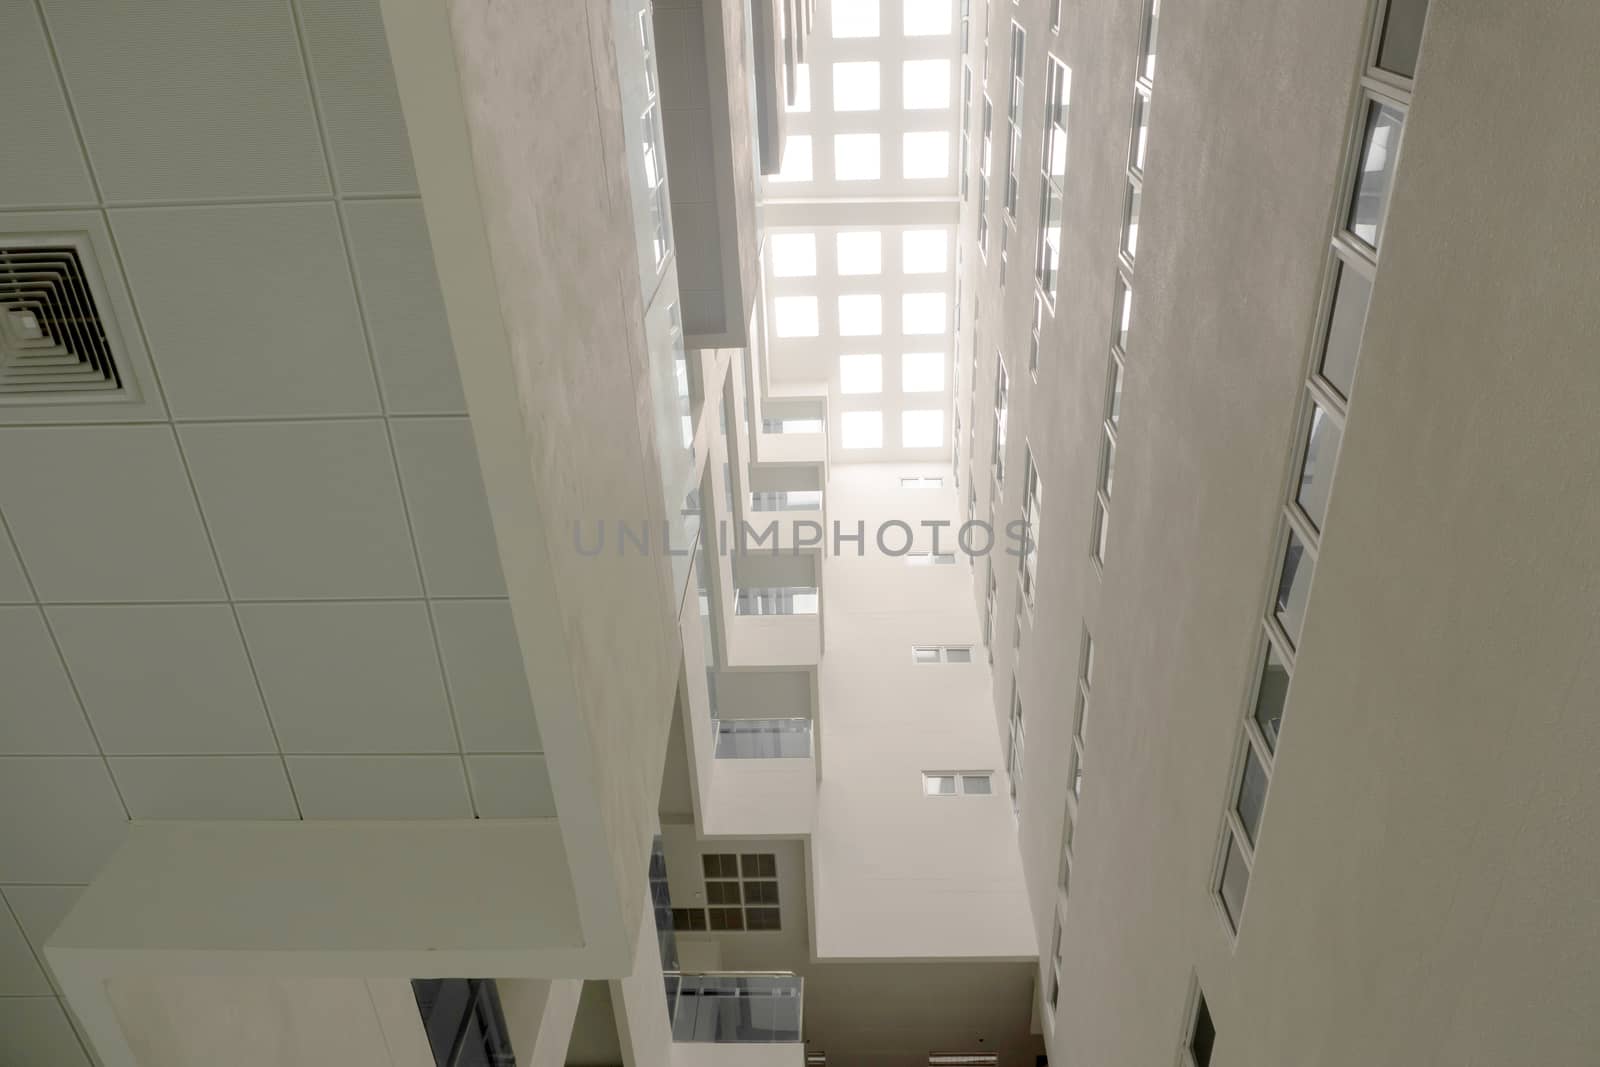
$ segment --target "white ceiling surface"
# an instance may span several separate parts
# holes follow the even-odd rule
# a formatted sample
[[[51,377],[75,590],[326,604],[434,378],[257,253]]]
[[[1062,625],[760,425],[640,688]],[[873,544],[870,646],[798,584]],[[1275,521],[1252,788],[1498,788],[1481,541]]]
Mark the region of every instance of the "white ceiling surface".
[[[812,180],[784,180],[795,173],[763,180],[771,220],[764,257],[770,376],[775,387],[827,382],[830,408],[830,453],[835,462],[932,461],[950,455],[955,265],[954,226],[959,78],[959,18],[955,0],[841,0],[838,20],[830,3],[820,4],[804,67],[805,93],[786,118],[789,147],[801,158],[809,144]],[[835,136],[878,135],[880,179],[843,182],[835,178]],[[943,177],[906,180],[901,163],[905,135],[946,134],[948,161]],[[879,393],[845,393],[841,386],[840,355],[878,355],[883,383]],[[942,389],[912,392],[902,389],[904,356],[937,352],[944,368]],[[937,412],[939,445],[908,448],[902,433],[907,412]],[[944,62],[944,90],[920,101],[944,106],[906,107],[907,71],[912,80]],[[882,447],[844,448],[844,430],[861,417],[881,416]],[[942,316],[933,333],[907,333],[907,297],[913,305],[920,301],[943,302]],[[806,311],[815,300],[817,326],[813,336],[780,336],[780,325],[790,310]],[[808,234],[815,249],[814,272],[797,271],[780,253],[805,245]],[[942,265],[915,249],[909,261],[902,256],[907,233],[944,250]],[[871,241],[877,234],[878,264],[849,256],[850,241]],[[837,21],[847,33],[871,29],[875,8],[877,36],[834,36]],[[849,320],[860,310],[879,320],[853,332]],[[875,85],[878,107],[868,110],[852,109],[870,99]],[[907,35],[907,25],[944,31]],[[849,98],[835,96],[836,81],[842,89],[856,85]]]
[[[0,1063],[86,1063],[38,960],[41,944],[135,818],[515,817],[554,813],[548,784],[375,0],[249,0],[101,6],[58,0],[1,0],[0,230],[89,233],[106,294],[129,293],[136,315],[116,325],[150,360],[135,372],[145,402],[0,410],[0,808],[0,1013]]]

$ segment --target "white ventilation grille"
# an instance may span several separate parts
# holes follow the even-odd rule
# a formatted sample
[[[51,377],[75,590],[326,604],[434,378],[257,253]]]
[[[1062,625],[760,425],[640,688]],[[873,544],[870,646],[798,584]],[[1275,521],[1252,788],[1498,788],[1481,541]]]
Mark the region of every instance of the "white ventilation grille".
[[[0,402],[11,403],[122,392],[125,384],[77,247],[70,244],[44,245],[0,237]]]

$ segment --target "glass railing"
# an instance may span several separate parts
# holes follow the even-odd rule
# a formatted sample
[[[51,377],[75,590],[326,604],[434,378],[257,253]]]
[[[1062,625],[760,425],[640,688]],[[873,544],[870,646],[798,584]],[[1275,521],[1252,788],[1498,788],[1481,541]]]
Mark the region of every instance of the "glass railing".
[[[814,615],[818,613],[819,600],[817,586],[805,587],[739,588],[736,593],[736,615],[745,616],[803,615]]]
[[[822,492],[818,490],[791,490],[787,491],[755,491],[750,493],[751,511],[764,512],[794,510],[820,510],[822,502]]]
[[[797,1043],[801,1040],[803,1008],[803,979],[790,972],[673,972],[665,975],[667,1002],[675,1041],[719,1043]]]
[[[436,1067],[517,1067],[517,1060],[512,1049],[495,982],[490,979],[421,979],[413,981],[413,990]]]
[[[812,721],[808,718],[776,718],[772,719],[720,719],[715,723],[717,731],[715,753],[716,758],[807,758],[811,756]]]

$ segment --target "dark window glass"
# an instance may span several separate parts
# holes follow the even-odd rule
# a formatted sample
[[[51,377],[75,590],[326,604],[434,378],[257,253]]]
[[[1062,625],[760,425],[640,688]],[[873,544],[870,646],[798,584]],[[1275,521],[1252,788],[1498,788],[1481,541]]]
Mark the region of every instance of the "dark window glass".
[[[1266,742],[1269,751],[1275,751],[1280,730],[1290,675],[1286,664],[1273,646],[1269,644],[1264,659],[1255,706],[1254,717]]]
[[[1428,3],[1427,0],[1391,0],[1385,15],[1377,61],[1379,68],[1407,78],[1414,77]]]
[[[1371,282],[1359,273],[1340,264],[1335,293],[1320,369],[1322,377],[1346,398],[1350,396],[1371,288]]]
[[[1268,781],[1265,770],[1252,747],[1247,744],[1247,753],[1245,766],[1237,796],[1236,809],[1248,839],[1254,845],[1257,841],[1260,822],[1263,810]]]
[[[1219,892],[1230,922],[1236,932],[1239,925],[1249,877],[1249,873],[1237,842],[1230,833]]]
[[[1297,501],[1314,526],[1320,530],[1323,525],[1342,431],[1319,405],[1314,405],[1297,494]]]
[[[1275,615],[1292,645],[1298,645],[1313,569],[1311,561],[1306,558],[1304,546],[1297,534],[1290,532],[1275,603]]]
[[[1203,994],[1199,998],[1194,1028],[1190,1043],[1190,1050],[1197,1067],[1209,1067],[1216,1035],[1213,1021]]]

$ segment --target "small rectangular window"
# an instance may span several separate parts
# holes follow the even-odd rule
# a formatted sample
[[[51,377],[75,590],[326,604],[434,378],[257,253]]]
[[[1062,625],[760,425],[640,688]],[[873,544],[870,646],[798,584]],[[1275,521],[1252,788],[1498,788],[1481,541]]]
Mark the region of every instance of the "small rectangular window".
[[[1236,810],[1247,838],[1254,848],[1258,840],[1259,828],[1264,808],[1268,782],[1267,773],[1253,746],[1247,742],[1245,763],[1236,799]]]
[[[945,663],[972,663],[972,650],[970,646],[953,646],[945,648]]]
[[[1383,21],[1377,60],[1378,68],[1408,79],[1414,77],[1429,0],[1389,0]]]
[[[1141,174],[1144,172],[1147,144],[1150,103],[1150,97],[1142,90],[1135,93],[1135,109],[1132,126],[1129,155],[1129,169]]]
[[[1148,82],[1153,81],[1157,52],[1160,8],[1160,0],[1147,0],[1141,47],[1141,56],[1137,71],[1137,76]]]
[[[941,650],[938,646],[918,646],[913,648],[913,662],[919,664],[930,664],[940,662]]]
[[[1103,565],[1106,557],[1109,525],[1109,513],[1105,506],[1097,500],[1095,509],[1093,546],[1092,551],[1093,557]]]
[[[1307,517],[1317,529],[1321,529],[1324,521],[1338,449],[1342,435],[1341,427],[1333,417],[1319,405],[1313,404],[1311,421],[1308,430],[1296,500]]]
[[[1350,397],[1371,289],[1371,282],[1359,271],[1339,261],[1336,267],[1334,294],[1320,366],[1321,376],[1345,398]]]
[[[1142,198],[1142,186],[1130,180],[1128,184],[1125,199],[1123,223],[1122,251],[1131,262],[1135,257],[1138,237]]]
[[[1307,557],[1305,547],[1298,534],[1291,530],[1287,543],[1273,612],[1292,645],[1298,645],[1313,569],[1312,560]]]
[[[1229,833],[1219,889],[1219,894],[1232,927],[1237,932],[1241,918],[1250,873],[1236,839]]]
[[[1376,100],[1368,101],[1364,135],[1347,220],[1348,230],[1360,241],[1374,251],[1380,246],[1385,213],[1397,163],[1404,117],[1397,108]]]
[[[1110,360],[1107,402],[1107,419],[1113,428],[1119,425],[1120,411],[1123,387],[1124,367],[1121,359],[1113,353]]]
[[[1269,752],[1274,752],[1280,732],[1290,678],[1289,668],[1272,643],[1268,641],[1260,675],[1253,716],[1260,730]]]
[[[1116,289],[1114,301],[1114,316],[1113,337],[1114,343],[1120,351],[1126,355],[1132,310],[1132,291],[1126,281],[1119,275],[1116,282]]]
[[[965,774],[961,776],[962,792],[969,795],[990,795],[992,791],[991,776],[986,773],[977,775]]]
[[[924,773],[923,778],[925,795],[932,796],[955,796],[957,791],[956,776],[952,774],[932,774]]]

